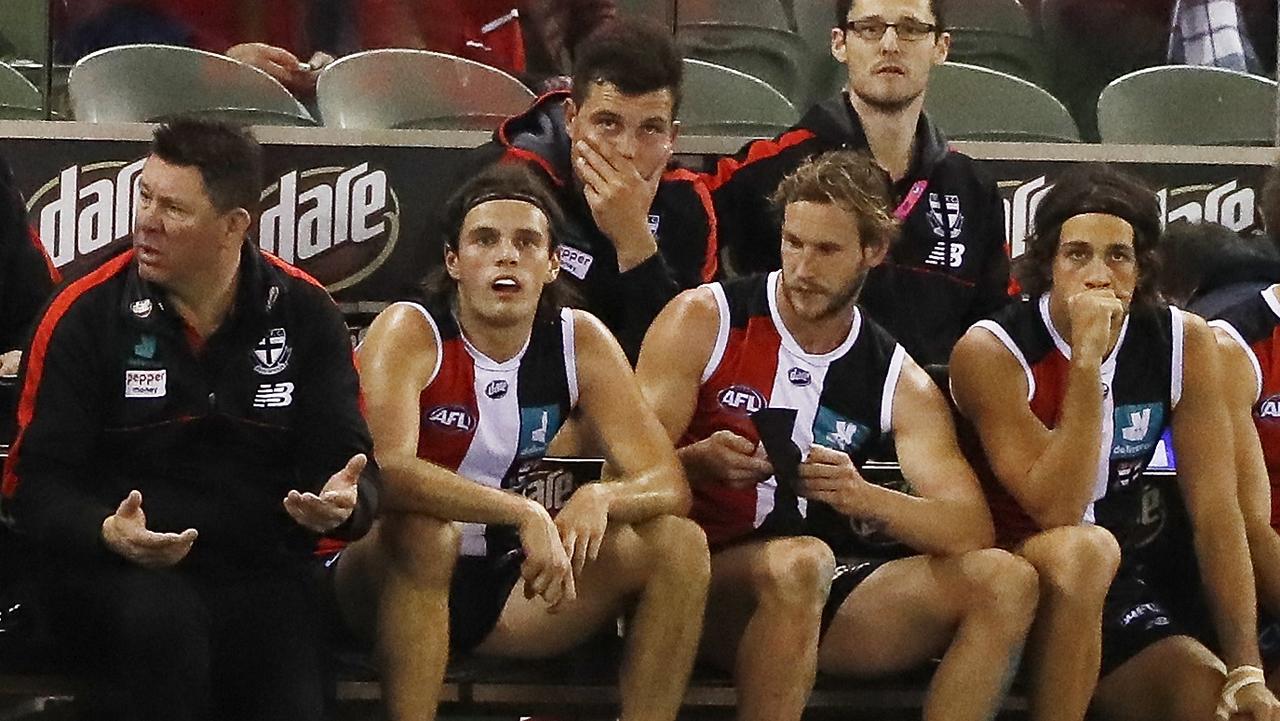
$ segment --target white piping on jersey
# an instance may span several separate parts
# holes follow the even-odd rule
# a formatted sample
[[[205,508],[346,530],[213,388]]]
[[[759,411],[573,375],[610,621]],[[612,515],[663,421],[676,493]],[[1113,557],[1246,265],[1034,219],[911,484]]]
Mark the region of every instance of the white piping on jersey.
[[[710,283],[703,286],[710,289],[717,303],[719,318],[717,333],[714,347],[712,353],[705,366],[701,377],[700,384],[704,384],[708,381],[718,368],[726,351],[731,322],[729,306],[722,283]]]
[[[892,416],[894,396],[903,366],[908,357],[904,347],[896,344],[886,377],[882,395],[880,419],[881,433],[886,435],[892,431]]]
[[[862,321],[861,310],[855,305],[849,333],[839,346],[823,354],[814,354],[806,352],[794,338],[784,323],[778,310],[777,289],[781,281],[781,271],[773,271],[767,277],[767,295],[770,314],[781,340],[783,346],[796,355],[807,359],[816,364],[828,364],[846,354],[856,341],[860,332]]]
[[[1071,360],[1071,348],[1056,328],[1052,320],[1049,309],[1049,293],[1040,296],[1039,307],[1042,319],[1055,345],[1059,351],[1067,360]],[[1126,336],[1129,323],[1130,315],[1126,313],[1123,323],[1114,346],[1102,365],[1109,364],[1113,365]]]
[[[579,396],[578,379],[576,364],[575,321],[573,310],[569,308],[561,308],[562,345],[563,349],[570,408],[576,408]]]
[[[1181,396],[1183,385],[1185,319],[1182,310],[1170,305],[1172,350],[1171,371],[1170,408],[1176,408]]]
[[[1261,291],[1264,301],[1276,316],[1280,319],[1280,301],[1276,297],[1277,288],[1280,288],[1280,284],[1275,284]]]
[[[1003,327],[991,320],[981,320],[975,323],[973,327],[981,328],[992,334],[1015,358],[1023,369],[1028,384],[1027,399],[1028,404],[1035,397],[1036,385],[1033,373],[1022,351]]]
[[[1211,328],[1223,330],[1231,339],[1243,349],[1249,360],[1254,373],[1255,387],[1256,391],[1253,402],[1260,400],[1263,389],[1263,380],[1260,365],[1255,353],[1236,328],[1227,321],[1222,319],[1216,319],[1209,322]]]
[[[429,325],[435,341],[436,352],[435,362],[431,372],[428,377],[426,385],[430,385],[435,379],[442,365],[443,358],[442,337],[436,322],[429,312],[423,306],[418,303],[410,301],[400,301],[395,305],[404,305],[417,310],[426,320]]]
[[[507,360],[499,362],[491,358],[475,347],[462,331],[459,323],[459,335],[464,343],[464,347],[475,363],[477,369],[496,371],[509,371],[518,368],[520,363],[530,344],[531,334],[526,337],[524,344],[516,354]]]

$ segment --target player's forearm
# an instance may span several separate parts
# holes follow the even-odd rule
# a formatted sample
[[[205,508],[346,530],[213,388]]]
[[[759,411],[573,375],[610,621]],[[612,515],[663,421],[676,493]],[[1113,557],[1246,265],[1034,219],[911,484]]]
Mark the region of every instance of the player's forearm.
[[[1214,623],[1221,642],[1223,657],[1229,668],[1244,665],[1260,666],[1256,634],[1256,599],[1252,569],[1241,516],[1236,505],[1231,502],[1203,512],[1192,511],[1196,551]]]
[[[953,555],[991,546],[994,541],[994,533],[989,514],[980,499],[969,502],[946,498],[922,498],[873,484],[865,484],[862,488],[863,498],[860,502],[868,517],[882,526],[886,534],[921,552],[934,555]]]
[[[1102,415],[1101,380],[1098,364],[1073,361],[1068,372],[1068,381],[1057,426],[1050,431],[1048,444],[1027,475],[1022,504],[1040,526],[1046,528],[1078,524],[1094,495],[1101,443]]]
[[[384,511],[404,513],[420,513],[444,520],[503,525],[520,525],[533,511],[533,502],[517,494],[489,487],[462,477],[446,469],[417,458],[392,458],[384,460],[381,471],[383,485],[382,507]]]
[[[1274,616],[1280,616],[1280,535],[1268,524],[1248,524],[1246,532],[1255,579],[1258,604]]]
[[[657,465],[631,477],[600,483],[597,491],[604,495],[608,506],[609,520],[625,523],[638,523],[662,515],[687,516],[691,503],[691,497],[680,463],[670,462]]]

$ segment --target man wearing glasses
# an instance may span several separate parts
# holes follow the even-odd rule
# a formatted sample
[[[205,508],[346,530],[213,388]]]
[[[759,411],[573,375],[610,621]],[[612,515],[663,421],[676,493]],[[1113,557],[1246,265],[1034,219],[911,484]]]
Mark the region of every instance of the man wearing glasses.
[[[784,176],[812,155],[840,148],[868,151],[893,179],[896,213],[904,229],[887,262],[870,273],[861,301],[868,313],[888,329],[921,364],[945,363],[952,345],[969,325],[1004,304],[1008,282],[1008,260],[1005,252],[1003,208],[992,181],[980,175],[971,158],[948,149],[948,142],[922,110],[931,68],[945,61],[950,43],[942,15],[942,0],[837,0],[830,52],[848,69],[844,92],[809,109],[796,126],[774,139],[753,141],[732,157],[721,160],[711,181],[720,237],[729,251],[730,266],[741,274],[779,268],[779,220],[771,216],[766,199]]]

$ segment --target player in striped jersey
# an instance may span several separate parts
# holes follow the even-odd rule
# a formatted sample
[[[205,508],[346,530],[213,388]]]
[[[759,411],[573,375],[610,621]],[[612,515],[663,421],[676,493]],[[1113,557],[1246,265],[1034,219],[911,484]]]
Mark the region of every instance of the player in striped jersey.
[[[376,318],[359,353],[362,389],[367,401],[376,454],[386,470],[386,516],[367,540],[343,552],[336,574],[340,600],[353,625],[377,636],[391,718],[432,718],[449,649],[534,659],[561,655],[628,610],[632,612],[621,675],[622,719],[675,719],[691,669],[707,583],[707,550],[702,531],[685,518],[690,494],[671,444],[643,401],[619,344],[596,318],[582,311],[555,308],[550,287],[559,269],[555,238],[560,212],[542,182],[520,166],[502,163],[484,171],[462,188],[447,206],[445,261],[446,276],[426,303],[396,302]],[[560,425],[573,416],[600,439],[611,468],[609,481],[581,485],[561,504],[562,493],[536,493],[525,468],[543,456]]]
[[[1103,719],[1206,720],[1220,707],[1254,720],[1272,719],[1278,704],[1260,680],[1252,577],[1232,474],[1221,472],[1232,447],[1228,422],[1217,394],[1218,362],[1214,338],[1203,320],[1156,301],[1152,263],[1159,232],[1159,208],[1151,191],[1106,166],[1088,166],[1063,176],[1040,204],[1019,279],[1031,297],[974,326],[959,342],[950,363],[956,405],[977,431],[988,468],[979,467],[991,499],[999,539],[1034,563],[1042,579],[1041,613],[1032,637],[1033,686],[1057,701],[1060,717],[1080,719],[1096,679],[1093,708]],[[1200,589],[1168,586],[1149,570],[1140,550],[1172,532],[1160,507],[1151,504],[1142,476],[1166,424],[1171,425],[1178,455],[1179,487],[1187,505],[1221,657],[1232,671],[1224,677],[1220,661],[1197,637],[1196,619],[1179,612],[1179,597]]]
[[[845,150],[808,161],[782,182],[774,201],[784,210],[781,271],[685,291],[663,311],[644,342],[637,370],[642,387],[671,435],[694,487],[694,514],[712,545],[712,578],[702,655],[736,674],[739,719],[799,719],[817,669],[836,675],[870,677],[913,669],[941,655],[925,704],[925,720],[991,719],[1018,657],[1036,602],[1036,579],[1029,563],[990,547],[993,530],[977,483],[958,450],[945,400],[926,373],[855,303],[866,272],[884,259],[897,226],[889,212],[889,178],[870,158]],[[788,432],[797,462],[789,465],[776,445],[765,459],[751,415],[766,409],[790,409],[796,417]],[[882,486],[858,472],[870,450],[893,438],[906,483]]]

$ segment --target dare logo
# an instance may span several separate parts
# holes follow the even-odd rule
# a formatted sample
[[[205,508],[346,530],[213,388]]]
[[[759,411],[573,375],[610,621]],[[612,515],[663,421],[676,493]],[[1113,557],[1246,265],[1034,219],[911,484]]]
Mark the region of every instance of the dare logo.
[[[350,167],[326,167],[286,173],[264,191],[258,237],[261,248],[303,268],[317,278],[332,292],[343,290],[364,280],[389,259],[398,238],[400,225],[399,200],[382,169],[370,169],[368,162]]]
[[[120,246],[118,242],[130,237],[136,204],[138,178],[145,160],[141,159],[132,162],[110,161],[67,167],[33,194],[28,204],[30,216],[39,229],[39,234],[54,265],[60,268],[69,266],[88,267]]]
[[[257,236],[262,248],[306,270],[333,292],[353,286],[368,277],[390,257],[400,234],[400,202],[383,169],[371,168],[368,162],[348,167],[337,166],[288,171],[264,190]],[[90,267],[121,246],[131,235],[137,207],[139,177],[145,162],[144,158],[131,161],[107,161],[66,167],[33,194],[27,207],[54,265],[74,272]]]

